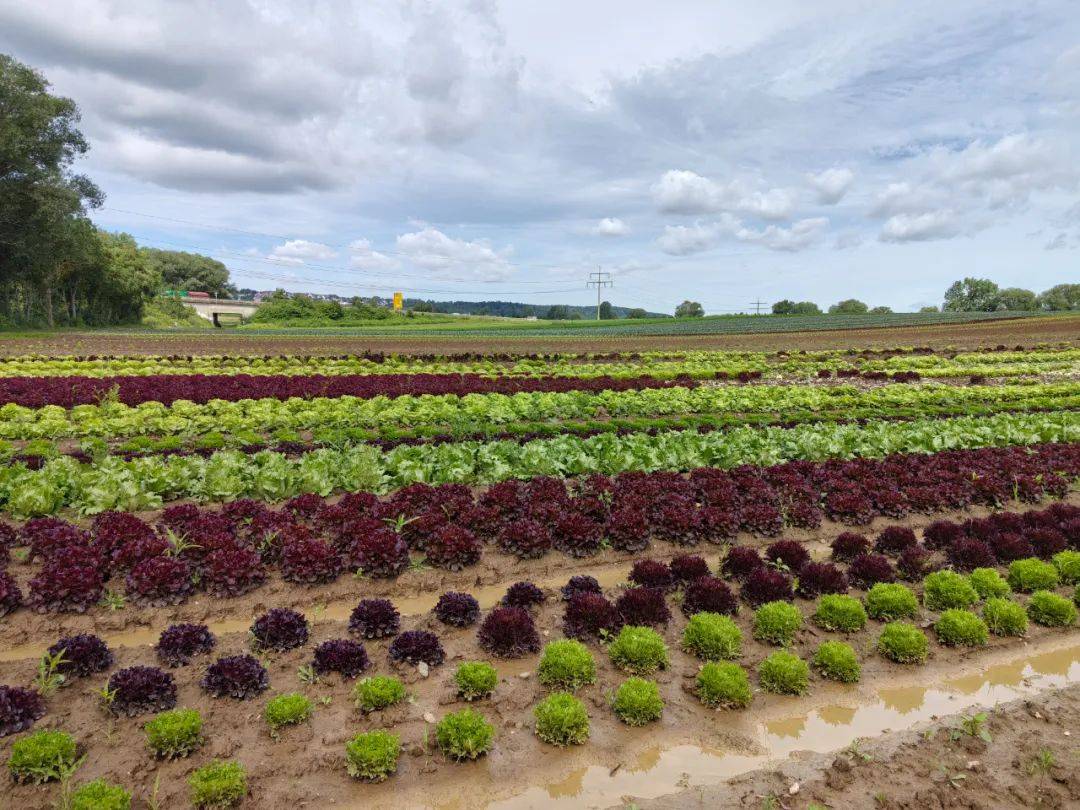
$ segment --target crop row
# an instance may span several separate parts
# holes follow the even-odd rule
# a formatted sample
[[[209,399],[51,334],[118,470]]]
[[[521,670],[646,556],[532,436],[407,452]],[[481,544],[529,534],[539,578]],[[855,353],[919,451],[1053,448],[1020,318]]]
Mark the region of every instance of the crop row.
[[[217,400],[200,405],[182,400],[171,405],[150,401],[133,406],[110,402],[66,409],[59,407],[29,408],[14,404],[0,405],[0,438],[12,440],[100,437],[107,439],[146,436],[200,436],[210,433],[233,435],[238,446],[266,441],[260,431],[279,441],[296,441],[298,431],[311,431],[315,440],[338,444],[342,438],[353,442],[362,436],[336,435],[341,431],[373,429],[392,439],[407,427],[432,428],[431,433],[456,432],[470,433],[517,422],[530,422],[684,415],[788,415],[839,412],[854,418],[882,415],[912,416],[924,409],[965,414],[996,406],[1006,409],[1074,409],[1080,401],[1078,386],[1068,383],[1020,385],[950,387],[936,384],[907,386],[888,385],[866,388],[850,385],[675,386],[629,390],[589,390],[413,396],[362,398],[351,396],[303,399],[260,398],[229,402]]]
[[[297,496],[276,511],[252,500],[237,500],[213,512],[188,504],[165,508],[156,525],[124,512],[98,514],[88,531],[58,518],[32,518],[16,532],[5,526],[0,555],[42,562],[30,578],[26,604],[39,611],[86,611],[103,598],[112,575],[121,581],[129,599],[150,604],[173,604],[189,598],[198,587],[221,596],[241,595],[262,585],[274,565],[288,581],[310,584],[328,583],[349,570],[374,577],[395,577],[408,568],[417,553],[431,565],[456,571],[477,563],[488,547],[524,559],[540,558],[555,549],[574,557],[590,556],[605,547],[640,553],[656,540],[683,546],[727,542],[740,531],[775,537],[787,526],[815,528],[825,517],[857,526],[879,515],[900,516],[910,511],[929,512],[977,504],[998,505],[1016,498],[1031,502],[1064,495],[1080,471],[1080,445],[1042,445],[1033,449],[1005,448],[820,463],[794,462],[769,468],[696,469],[687,477],[672,473],[595,475],[569,483],[559,478],[502,481],[476,497],[466,486],[413,484],[381,500],[366,492],[347,495],[335,503],[312,494]],[[24,599],[10,575],[0,589],[0,604],[14,610]]]
[[[528,442],[470,442],[400,446],[383,453],[368,445],[316,450],[296,458],[266,450],[250,456],[235,450],[221,450],[205,458],[198,456],[147,457],[124,461],[113,456],[88,465],[67,457],[51,460],[35,471],[18,464],[0,469],[0,508],[17,516],[49,515],[69,506],[88,514],[114,509],[133,511],[155,508],[170,500],[226,501],[247,496],[275,502],[306,492],[328,495],[336,491],[387,491],[416,482],[486,484],[513,478],[618,473],[628,471],[683,471],[701,467],[733,467],[744,464],[769,465],[797,459],[872,458],[890,454],[1077,441],[1080,437],[1080,412],[1053,412],[907,421],[868,421],[863,424],[811,424],[787,429],[746,427],[708,433],[677,431],[623,435],[605,434],[584,438],[565,436]]]

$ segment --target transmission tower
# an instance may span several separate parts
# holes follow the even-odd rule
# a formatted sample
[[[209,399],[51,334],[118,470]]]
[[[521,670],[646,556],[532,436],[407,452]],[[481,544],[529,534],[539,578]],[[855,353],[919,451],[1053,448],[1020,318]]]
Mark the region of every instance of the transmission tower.
[[[761,315],[761,307],[766,303],[758,299],[750,304],[755,308],[755,314]]]
[[[587,282],[587,287],[594,286],[597,288],[597,315],[596,319],[600,321],[601,292],[601,288],[606,287],[613,287],[613,282],[610,272],[604,272],[599,270],[590,273]]]

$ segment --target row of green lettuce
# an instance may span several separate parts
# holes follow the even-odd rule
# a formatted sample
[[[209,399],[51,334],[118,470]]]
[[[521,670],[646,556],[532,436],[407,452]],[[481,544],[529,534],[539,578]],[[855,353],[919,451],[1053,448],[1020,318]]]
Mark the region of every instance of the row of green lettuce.
[[[224,501],[246,496],[275,502],[303,492],[368,491],[385,492],[413,482],[482,484],[540,475],[571,476],[596,472],[610,474],[626,471],[685,470],[703,466],[729,467],[741,464],[769,465],[795,459],[820,460],[835,458],[874,457],[903,452],[922,452],[1080,440],[1080,413],[1059,412],[888,422],[801,425],[793,428],[747,427],[712,433],[676,431],[657,434],[601,435],[585,438],[565,436],[528,442],[467,442],[397,447],[385,453],[367,444],[340,449],[322,448],[294,458],[270,450],[251,455],[224,449],[205,458],[198,456],[147,457],[124,461],[114,457],[89,465],[70,458],[54,459],[33,472],[18,464],[0,470],[0,508],[18,517],[56,513],[68,507],[87,515],[110,509],[145,510],[172,500]]]

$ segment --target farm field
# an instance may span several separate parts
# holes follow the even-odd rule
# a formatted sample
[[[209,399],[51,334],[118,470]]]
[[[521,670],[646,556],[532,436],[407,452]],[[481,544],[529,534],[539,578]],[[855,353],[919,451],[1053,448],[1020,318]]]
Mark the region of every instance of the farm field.
[[[1080,797],[1071,769],[1080,665],[1080,350],[1076,318],[1056,317],[802,334],[516,338],[101,334],[62,333],[4,340],[0,379],[0,756],[12,773],[12,807],[103,807],[129,793],[135,807],[242,806],[503,808],[725,806],[976,806],[996,796],[1066,807]]]

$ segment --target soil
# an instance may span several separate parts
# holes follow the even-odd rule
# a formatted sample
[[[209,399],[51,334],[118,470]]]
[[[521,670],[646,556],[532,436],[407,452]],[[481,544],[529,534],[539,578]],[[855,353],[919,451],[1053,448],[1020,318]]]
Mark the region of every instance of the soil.
[[[198,354],[285,354],[336,355],[367,350],[404,354],[471,352],[555,352],[719,349],[757,351],[891,348],[901,346],[958,347],[972,349],[983,347],[1066,343],[1073,346],[1080,345],[1080,317],[1053,317],[925,326],[776,333],[703,335],[640,336],[636,335],[561,337],[525,333],[511,336],[414,336],[254,335],[232,332],[177,333],[62,332],[5,336],[0,343],[0,356],[41,355]]]

